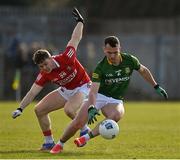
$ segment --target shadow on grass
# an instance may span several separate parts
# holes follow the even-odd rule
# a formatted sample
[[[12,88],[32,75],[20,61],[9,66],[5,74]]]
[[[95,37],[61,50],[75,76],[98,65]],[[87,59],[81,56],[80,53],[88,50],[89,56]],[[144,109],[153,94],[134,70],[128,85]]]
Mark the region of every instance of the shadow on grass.
[[[82,155],[93,154],[89,152],[87,153],[88,152],[78,151],[64,151],[58,154],[52,154],[48,151],[44,151],[32,150],[16,150],[10,151],[6,150],[8,151],[0,151],[1,156],[2,155],[7,154],[32,154],[30,153],[35,154],[39,154],[40,156],[40,154],[44,155],[45,154],[51,156],[61,156],[59,155],[68,156],[75,156]]]
[[[37,150],[13,150],[13,151],[0,151],[0,154],[7,154],[8,153],[8,154],[11,154],[11,153],[14,154],[14,153],[41,153],[40,151],[37,151]],[[42,153],[46,153],[46,152],[42,152]],[[48,153],[48,152],[47,153]]]

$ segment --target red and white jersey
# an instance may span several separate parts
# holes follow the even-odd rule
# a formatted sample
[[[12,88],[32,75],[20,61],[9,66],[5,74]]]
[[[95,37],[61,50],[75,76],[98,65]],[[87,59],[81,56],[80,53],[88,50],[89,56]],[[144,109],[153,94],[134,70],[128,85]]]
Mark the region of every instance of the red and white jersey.
[[[50,73],[40,72],[37,77],[35,82],[37,85],[44,86],[47,82],[51,82],[60,85],[58,86],[62,86],[68,89],[73,89],[81,86],[86,83],[90,82],[90,79],[84,68],[77,59],[76,55],[76,51],[74,47],[70,46],[67,46],[66,50],[61,54],[52,57],[57,66],[57,68],[53,69]]]

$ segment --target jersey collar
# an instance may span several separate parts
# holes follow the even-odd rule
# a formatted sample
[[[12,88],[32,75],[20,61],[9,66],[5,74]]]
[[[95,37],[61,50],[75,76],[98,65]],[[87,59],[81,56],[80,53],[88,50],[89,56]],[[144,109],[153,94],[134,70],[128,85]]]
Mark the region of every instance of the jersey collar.
[[[60,65],[53,57],[53,60],[57,67],[58,69],[60,66]]]
[[[108,64],[112,65],[111,61],[106,57],[108,62]]]
[[[120,52],[119,54],[120,60],[120,64],[122,61],[122,57]],[[106,57],[109,64],[112,65],[113,65],[107,57]]]

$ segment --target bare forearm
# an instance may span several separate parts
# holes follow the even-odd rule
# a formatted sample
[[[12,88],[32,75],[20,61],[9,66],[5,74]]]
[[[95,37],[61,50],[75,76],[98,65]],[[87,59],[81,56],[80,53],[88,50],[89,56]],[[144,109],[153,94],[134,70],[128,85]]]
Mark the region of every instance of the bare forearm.
[[[37,94],[41,91],[42,87],[37,85],[34,83],[29,91],[29,93],[28,91],[25,97],[24,97],[20,104],[20,108],[24,109],[25,108],[31,103]]]
[[[152,74],[149,69],[144,66],[143,65],[143,70],[139,72],[143,78],[153,86],[153,87],[157,84],[153,76],[152,75]]]
[[[94,105],[95,107],[96,101],[96,100],[98,92],[100,85],[101,84],[97,82],[93,82],[91,86],[88,99],[89,105]]]
[[[96,103],[96,98],[95,94],[91,94],[90,92],[88,99],[89,105],[95,105]]]
[[[82,22],[78,22],[75,28],[74,29],[73,33],[72,34],[72,39],[77,39],[75,40],[80,41],[82,39],[83,27],[83,23]]]
[[[74,29],[73,33],[72,34],[71,39],[68,43],[67,46],[73,46],[76,50],[79,43],[82,38],[83,28],[83,23],[82,22],[78,22],[75,28]]]
[[[35,97],[35,95],[34,95],[29,91],[26,95],[21,102],[19,107],[23,109],[23,110],[32,102]]]

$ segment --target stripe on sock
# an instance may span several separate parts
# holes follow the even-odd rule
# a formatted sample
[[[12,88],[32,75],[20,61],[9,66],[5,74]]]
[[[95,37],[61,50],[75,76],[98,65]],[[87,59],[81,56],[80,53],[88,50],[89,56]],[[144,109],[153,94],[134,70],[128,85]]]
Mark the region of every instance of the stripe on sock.
[[[51,136],[52,135],[51,130],[46,130],[48,131],[43,131],[43,135],[46,136]]]

